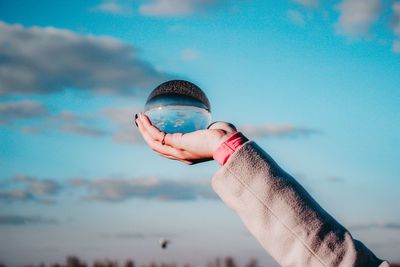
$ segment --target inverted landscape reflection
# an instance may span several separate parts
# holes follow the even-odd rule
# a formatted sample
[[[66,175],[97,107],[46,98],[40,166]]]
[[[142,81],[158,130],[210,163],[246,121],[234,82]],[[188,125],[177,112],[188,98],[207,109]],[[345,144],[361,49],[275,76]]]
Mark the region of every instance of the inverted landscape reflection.
[[[154,126],[155,126],[162,131],[168,133],[187,133],[206,128],[210,124],[211,118],[211,114],[207,109],[204,104],[197,100],[184,96],[176,94],[171,95],[165,94],[152,99],[146,103],[145,109],[145,113],[150,119]]]

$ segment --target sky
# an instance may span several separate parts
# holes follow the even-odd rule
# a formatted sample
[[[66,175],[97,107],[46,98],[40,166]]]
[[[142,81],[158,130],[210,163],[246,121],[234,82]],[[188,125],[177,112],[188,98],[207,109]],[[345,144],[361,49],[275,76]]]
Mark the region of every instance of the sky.
[[[8,1],[0,0],[0,240],[0,261],[9,266],[44,263],[64,262],[66,255],[76,255],[88,262],[106,258],[124,260],[131,258],[142,264],[152,260],[203,265],[216,257],[233,256],[242,264],[255,257],[264,266],[278,266],[248,232],[236,214],[227,207],[211,189],[210,180],[219,167],[214,161],[190,166],[160,157],[146,146],[133,123],[135,113],[142,111],[147,97],[158,84],[173,79],[184,79],[195,83],[208,95],[212,110],[212,119],[230,122],[267,151],[282,167],[296,178],[324,208],[381,258],[400,261],[400,213],[397,206],[400,183],[400,1],[378,0],[296,0],[274,1],[250,0],[172,0]],[[158,244],[159,237],[172,240],[170,248],[162,251]]]

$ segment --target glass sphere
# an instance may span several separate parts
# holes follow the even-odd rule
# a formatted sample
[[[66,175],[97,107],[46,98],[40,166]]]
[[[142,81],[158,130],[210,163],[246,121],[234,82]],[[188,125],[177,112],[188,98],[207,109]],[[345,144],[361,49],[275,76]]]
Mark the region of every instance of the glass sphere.
[[[163,83],[154,89],[148,98],[145,107],[145,113],[150,119],[153,125],[162,131],[168,133],[187,133],[207,128],[211,120],[211,110],[208,98],[200,88],[194,84],[183,80],[173,80]]]

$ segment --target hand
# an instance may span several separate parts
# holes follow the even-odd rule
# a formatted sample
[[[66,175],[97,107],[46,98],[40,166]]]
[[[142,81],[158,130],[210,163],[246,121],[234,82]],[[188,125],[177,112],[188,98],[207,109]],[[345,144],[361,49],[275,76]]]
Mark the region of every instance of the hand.
[[[139,113],[135,121],[144,139],[150,148],[162,156],[170,159],[180,161],[190,165],[201,162],[212,160],[214,151],[237,130],[232,124],[224,122],[218,122],[214,123],[207,129],[184,134],[182,133],[169,134],[162,132],[153,125],[148,117],[142,113]],[[164,144],[161,143],[164,139]]]

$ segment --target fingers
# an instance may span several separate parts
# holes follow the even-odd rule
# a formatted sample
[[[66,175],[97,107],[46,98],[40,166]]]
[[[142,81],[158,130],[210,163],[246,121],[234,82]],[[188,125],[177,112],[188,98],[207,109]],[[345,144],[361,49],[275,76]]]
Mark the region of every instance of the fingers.
[[[166,134],[160,131],[160,130],[153,126],[150,120],[147,116],[142,113],[139,113],[139,118],[143,125],[146,130],[152,138],[158,141],[160,141],[164,138],[164,134]]]
[[[160,156],[173,160],[175,160],[185,163],[185,164],[192,165],[193,163],[194,162],[183,159],[176,158],[171,156],[159,153]]]
[[[148,117],[141,112],[135,120],[140,132],[144,139],[151,149],[158,153],[159,155],[169,159],[176,160],[184,163],[190,165],[209,160],[210,159],[198,160],[193,159],[194,155],[188,151],[185,150],[183,145],[185,140],[183,137],[187,135],[182,133],[171,134],[167,134],[154,127]],[[162,140],[165,140],[164,144],[162,144]],[[187,140],[185,141],[190,141],[190,138]]]
[[[225,131],[229,133],[233,133],[237,131],[236,127],[232,124],[228,122],[218,121],[217,121],[210,124],[207,129],[220,129]]]
[[[189,162],[184,159],[188,156],[185,151],[177,149],[166,144],[160,144],[164,136],[164,133],[160,131],[155,127],[151,123],[147,116],[139,113],[139,117],[136,121],[138,125],[139,130],[141,133],[145,141],[150,147],[153,150],[165,157],[182,161],[183,159],[187,163]]]
[[[143,114],[139,114],[139,119],[141,120],[145,130],[147,131],[151,138],[157,141],[161,141],[164,140],[164,144],[172,147],[178,149],[182,150],[183,149],[182,142],[183,133],[167,134],[163,132],[162,132],[152,125],[151,121],[150,120],[147,116]]]
[[[154,150],[159,153],[166,154],[166,151],[160,150],[160,145],[161,147],[160,141],[163,137],[162,133],[159,134],[155,131],[159,131],[157,129],[153,129],[156,127],[149,125],[150,124],[145,125],[143,120],[139,114],[139,119],[136,120],[140,132],[146,143]]]
[[[176,133],[174,134],[166,134],[164,141],[165,141],[165,144],[180,150],[184,149],[183,140],[184,133]]]

